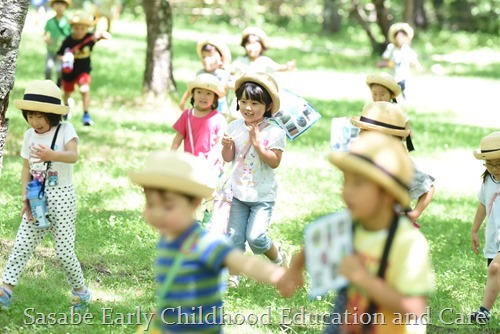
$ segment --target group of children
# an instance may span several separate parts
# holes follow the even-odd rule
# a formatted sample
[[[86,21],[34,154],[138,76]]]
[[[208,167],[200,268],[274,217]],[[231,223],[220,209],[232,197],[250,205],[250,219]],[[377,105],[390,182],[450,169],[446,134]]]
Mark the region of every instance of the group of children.
[[[145,221],[159,231],[158,254],[155,267],[158,284],[155,327],[163,332],[220,332],[223,324],[221,311],[224,267],[230,271],[229,285],[237,288],[240,274],[277,286],[282,296],[289,297],[304,284],[305,249],[296,254],[288,269],[286,254],[267,234],[277,195],[276,169],[280,165],[286,142],[285,131],[271,121],[273,116],[280,108],[279,86],[270,74],[247,70],[234,81],[236,109],[241,116],[229,123],[216,109],[227,88],[217,77],[209,73],[201,73],[187,86],[192,108],[186,109],[174,126],[176,133],[170,151],[152,152],[142,170],[130,172],[130,180],[143,188],[146,202],[144,214]],[[382,313],[386,322],[383,331],[394,333],[425,332],[425,325],[418,316],[424,314],[428,296],[433,292],[433,274],[427,242],[416,222],[434,194],[433,178],[417,169],[407,153],[413,149],[409,120],[396,99],[403,89],[390,74],[379,73],[366,78],[373,99],[352,122],[362,132],[347,152],[330,152],[329,161],[343,173],[342,197],[353,219],[354,253],[343,258],[339,271],[350,283],[344,294],[339,294],[334,311],[345,311],[350,316],[328,326],[327,331],[345,333],[376,332],[376,324],[365,324],[354,321],[367,313]],[[23,191],[22,222],[11,254],[3,272],[3,284],[0,290],[0,308],[10,308],[14,287],[34,249],[49,231],[54,235],[56,252],[72,289],[74,310],[87,311],[91,294],[85,283],[74,249],[76,206],[72,178],[73,164],[78,160],[78,137],[72,125],[60,119],[69,112],[59,89],[53,82],[47,80],[28,83],[23,99],[14,101],[31,127],[25,134],[22,154],[23,160],[22,181]],[[479,247],[478,231],[484,219],[488,217],[484,254],[488,261],[488,275],[483,304],[471,317],[477,323],[488,323],[491,309],[500,289],[499,229],[500,211],[500,133],[496,132],[483,138],[474,156],[485,161],[482,187],[478,197],[480,202],[472,228],[472,242],[475,252]],[[233,165],[230,183],[233,195],[229,217],[227,237],[206,231],[194,217],[204,198],[211,197],[225,162]],[[35,177],[44,182],[51,223],[50,229],[38,229],[29,206],[26,185]],[[200,46],[200,55],[215,56],[215,64],[228,59],[214,44],[206,42],[215,48]],[[264,254],[268,260],[244,254],[246,242],[254,254]],[[188,314],[189,324],[177,322],[181,313]],[[407,320],[399,324],[392,321],[399,313]],[[182,143],[184,152],[176,152]],[[417,204],[410,208],[413,199]]]
[[[78,85],[82,100],[83,110],[82,123],[86,126],[90,126],[94,124],[89,112],[91,97],[90,99],[91,69],[91,53],[96,42],[102,39],[108,39],[112,36],[106,31],[101,31],[89,32],[89,29],[94,25],[95,21],[93,16],[83,11],[78,11],[69,19],[65,16],[66,9],[72,5],[71,0],[50,0],[49,3],[56,14],[47,21],[44,30],[44,39],[47,46],[47,52],[45,66],[45,79],[52,79],[53,70],[56,69],[57,85],[62,88],[64,93],[63,97],[65,105],[72,107],[73,102],[71,96],[75,89],[75,85]]]

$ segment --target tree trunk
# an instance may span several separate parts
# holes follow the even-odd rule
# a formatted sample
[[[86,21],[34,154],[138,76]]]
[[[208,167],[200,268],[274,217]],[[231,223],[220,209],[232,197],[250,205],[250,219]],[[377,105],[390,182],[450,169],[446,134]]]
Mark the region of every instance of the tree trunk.
[[[444,0],[432,0],[433,7],[435,15],[436,21],[438,22],[438,26],[439,28],[443,28],[445,22],[444,7]]]
[[[14,85],[16,65],[18,54],[21,36],[30,2],[27,0],[2,0],[0,3],[0,74],[1,78],[0,83],[0,176],[3,168],[3,156],[8,127],[8,120],[6,117],[6,113],[8,106],[9,98],[9,94]]]
[[[378,24],[380,28],[382,33],[385,37],[387,39],[388,32],[393,20],[393,17],[385,5],[385,0],[374,0],[372,1],[375,7],[377,20],[377,24]]]
[[[144,92],[147,98],[159,101],[170,98],[170,93],[176,92],[176,86],[172,70],[172,22],[172,12],[170,4],[168,0],[143,0],[143,7],[146,15],[147,31],[147,44],[146,63],[143,86]]]
[[[336,33],[340,31],[341,27],[341,16],[338,9],[338,0],[324,0],[323,5],[323,21],[322,28],[323,32]]]
[[[403,14],[404,22],[408,23],[410,26],[414,27],[415,25],[414,18],[416,2],[415,0],[405,0],[404,5]]]
[[[382,54],[387,44],[386,42],[382,43],[378,43],[372,32],[370,26],[369,18],[367,16],[362,6],[360,5],[359,0],[352,0],[352,7],[350,13],[359,23],[363,29],[367,34],[371,44],[373,53],[378,54]]]
[[[422,0],[413,0],[415,1],[414,8],[414,12],[413,19],[415,26],[420,28],[424,28],[424,29],[428,27],[428,23],[427,14],[425,10],[424,2],[426,1]]]

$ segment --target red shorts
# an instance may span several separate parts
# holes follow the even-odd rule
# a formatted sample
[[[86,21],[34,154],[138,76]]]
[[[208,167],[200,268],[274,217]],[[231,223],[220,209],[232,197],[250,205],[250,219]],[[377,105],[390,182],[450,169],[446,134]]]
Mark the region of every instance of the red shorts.
[[[72,81],[68,81],[62,80],[62,87],[64,92],[73,92],[75,84],[79,86],[85,85],[86,84],[90,84],[91,80],[91,77],[89,73],[83,73],[79,75],[78,75],[76,79]]]

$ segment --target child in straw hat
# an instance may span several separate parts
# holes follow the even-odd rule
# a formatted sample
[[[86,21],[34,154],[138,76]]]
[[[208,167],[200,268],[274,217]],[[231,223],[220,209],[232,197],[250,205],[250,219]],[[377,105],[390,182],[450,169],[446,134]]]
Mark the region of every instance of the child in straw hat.
[[[394,69],[394,76],[396,81],[401,88],[403,98],[406,98],[405,94],[406,88],[411,77],[411,66],[415,67],[420,73],[423,69],[423,68],[418,59],[417,53],[411,48],[411,42],[414,35],[413,29],[409,24],[400,22],[394,24],[389,28],[388,35],[389,43],[382,56],[383,59],[377,63],[377,67],[388,67]]]
[[[363,110],[361,116],[352,118],[352,124],[359,128],[361,132],[370,131],[380,132],[397,138],[401,140],[406,140],[407,148],[409,151],[414,147],[410,137],[410,130],[406,116],[401,110],[398,105],[387,102],[374,102],[366,105]],[[413,223],[418,227],[417,220],[422,214],[431,201],[435,191],[434,184],[435,178],[423,172],[414,165],[415,172],[410,185],[410,193],[412,200],[418,200],[414,208],[402,208]]]
[[[279,110],[280,103],[276,81],[270,75],[263,73],[246,73],[238,79],[235,86],[236,91],[237,105],[242,117],[230,123],[227,131],[222,140],[222,156],[226,162],[232,162],[235,167],[232,175],[231,186],[233,194],[229,217],[229,238],[236,248],[243,250],[247,241],[254,254],[263,254],[274,263],[286,265],[286,254],[280,250],[267,234],[277,194],[277,183],[275,169],[279,167],[285,146],[286,138],[284,130],[267,120]],[[238,276],[230,275],[230,286],[238,287],[239,281]]]
[[[223,41],[215,37],[201,38],[197,44],[196,50],[203,67],[197,74],[198,75],[206,73],[213,75],[219,80],[221,85],[226,89],[229,78],[229,73],[228,68],[231,61],[231,54],[229,49]],[[217,110],[226,116],[229,112],[229,108],[226,96],[220,96],[219,98]],[[185,104],[191,93],[188,88],[181,99],[179,104],[181,109],[184,109]]]
[[[211,233],[201,228],[198,222],[193,220],[193,214],[203,199],[211,196],[214,189],[207,185],[208,167],[205,160],[183,152],[153,152],[148,158],[143,170],[129,174],[131,181],[143,187],[146,200],[144,215],[146,222],[159,231],[161,236],[158,245],[158,256],[156,262],[156,274],[158,283],[157,326],[162,328],[162,332],[220,333],[224,321],[221,294],[222,287],[221,272],[225,266],[235,272],[242,273],[258,281],[275,285],[285,272],[283,268],[257,257],[244,255],[242,251],[228,244],[223,236]]]
[[[74,250],[76,227],[76,195],[72,180],[73,166],[78,159],[78,143],[79,139],[72,124],[65,122],[61,123],[61,117],[69,112],[69,107],[62,105],[60,89],[50,80],[37,80],[29,83],[25,90],[23,99],[14,101],[14,105],[22,111],[24,117],[31,128],[25,132],[21,155],[23,159],[23,166],[21,176],[23,201],[21,211],[22,221],[18,231],[14,246],[3,272],[3,285],[0,289],[0,308],[9,309],[11,302],[13,289],[18,284],[19,278],[34,250],[49,231],[53,235],[54,241],[55,253],[72,289],[74,311],[86,312],[91,295],[90,291],[86,287],[81,267]],[[38,229],[27,198],[27,184],[32,180],[38,180],[45,185],[45,195],[47,200],[48,216],[51,223],[49,229]],[[50,148],[55,137],[54,149]]]
[[[66,105],[74,90],[75,83],[77,84],[81,93],[84,112],[82,122],[84,126],[90,126],[94,124],[89,112],[90,103],[91,99],[90,95],[91,71],[91,52],[96,42],[101,39],[108,39],[112,36],[107,32],[100,32],[90,33],[89,28],[93,25],[94,21],[92,15],[79,11],[74,14],[70,20],[72,31],[71,35],[64,40],[57,53],[64,62],[74,57],[74,61],[72,68],[63,66],[62,85],[64,93],[64,101]]]
[[[401,93],[401,89],[395,80],[393,76],[388,73],[384,72],[379,72],[381,73],[371,74],[366,77],[366,83],[370,90],[372,97],[372,102],[384,101],[389,102],[393,102],[397,103],[397,98]]]
[[[478,196],[479,204],[474,219],[471,231],[472,246],[475,253],[477,253],[480,245],[478,232],[485,218],[487,218],[487,222],[485,234],[485,244],[483,249],[483,253],[488,265],[487,278],[482,304],[478,311],[471,315],[472,320],[479,324],[487,324],[490,320],[490,311],[494,304],[498,296],[500,289],[500,198],[500,132],[494,132],[482,138],[480,145],[480,149],[473,152],[476,159],[483,160],[486,168],[482,176],[483,180]]]
[[[44,30],[44,40],[47,46],[47,52],[45,66],[45,79],[52,79],[52,71],[55,67],[57,78],[57,85],[61,88],[62,72],[61,61],[57,57],[57,52],[61,44],[71,33],[71,29],[68,18],[65,15],[66,10],[71,4],[71,0],[50,0],[50,5],[56,14],[46,22]]]
[[[431,267],[428,243],[420,231],[414,228],[406,217],[398,214],[394,209],[395,205],[407,206],[410,201],[408,185],[412,177],[413,170],[411,161],[398,140],[379,133],[371,132],[361,134],[359,139],[352,144],[349,152],[332,152],[329,156],[330,162],[341,170],[344,176],[342,191],[342,196],[351,215],[354,225],[354,254],[345,256],[338,271],[349,280],[349,287],[338,294],[331,323],[324,332],[351,333],[425,333],[425,325],[419,325],[421,316],[426,313],[426,299],[433,290],[433,272]],[[289,269],[278,285],[280,291],[285,297],[289,297],[297,287],[304,284],[303,270],[305,263],[305,253],[303,249],[292,261]],[[344,308],[340,309],[340,297],[344,298]]]

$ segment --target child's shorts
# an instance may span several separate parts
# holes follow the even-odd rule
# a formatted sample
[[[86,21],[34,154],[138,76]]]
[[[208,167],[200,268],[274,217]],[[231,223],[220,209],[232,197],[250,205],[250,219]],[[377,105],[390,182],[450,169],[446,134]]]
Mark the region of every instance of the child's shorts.
[[[76,79],[72,81],[68,81],[62,80],[62,87],[64,92],[73,92],[75,84],[79,86],[85,85],[86,84],[90,84],[91,80],[91,77],[89,73],[83,73],[79,75],[78,75]]]

